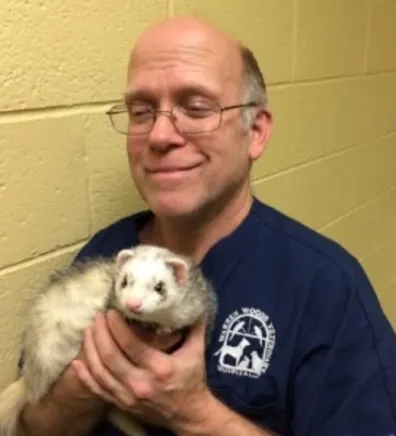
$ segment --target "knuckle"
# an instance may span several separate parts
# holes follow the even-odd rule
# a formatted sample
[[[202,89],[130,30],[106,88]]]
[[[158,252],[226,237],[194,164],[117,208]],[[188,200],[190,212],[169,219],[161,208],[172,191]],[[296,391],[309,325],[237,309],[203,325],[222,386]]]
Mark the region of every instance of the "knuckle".
[[[139,383],[135,383],[133,388],[135,396],[138,400],[149,400],[153,398],[153,390],[149,383],[145,382],[137,382]]]
[[[83,382],[84,383],[86,388],[91,391],[91,392],[97,396],[100,396],[102,393],[99,387],[90,377],[86,377]]]
[[[101,385],[103,385],[105,381],[106,378],[105,377],[104,372],[102,368],[94,367],[91,370],[94,380],[98,382]]]
[[[101,393],[95,384],[91,383],[87,381],[85,384],[86,388],[90,390],[91,392],[97,396],[99,396]]]
[[[171,377],[173,373],[173,369],[171,364],[168,362],[162,362],[161,364],[157,365],[153,368],[153,372],[157,380],[165,382],[166,381]]]

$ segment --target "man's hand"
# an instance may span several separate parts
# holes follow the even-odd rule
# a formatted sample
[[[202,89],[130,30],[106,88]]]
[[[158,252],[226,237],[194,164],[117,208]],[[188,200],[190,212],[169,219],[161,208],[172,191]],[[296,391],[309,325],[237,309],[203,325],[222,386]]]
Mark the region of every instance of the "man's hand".
[[[77,359],[73,364],[81,380],[93,393],[142,419],[171,427],[176,427],[195,413],[197,409],[206,407],[211,395],[206,383],[204,359],[205,337],[205,319],[192,328],[182,347],[169,355],[155,348],[166,349],[180,338],[166,335],[155,345],[147,343],[147,339],[133,329],[113,310],[106,314],[99,314],[92,328],[87,329],[84,342],[86,363]]]
[[[61,376],[48,395],[49,399],[54,399],[60,406],[64,403],[73,403],[76,409],[87,410],[105,408],[106,406],[105,401],[94,393],[81,381],[72,365],[69,365]],[[85,352],[81,351],[77,358],[81,361],[86,361]]]
[[[104,418],[109,406],[102,398],[96,395],[81,382],[74,368],[70,365],[64,372],[50,391],[37,403],[28,403],[22,412],[20,421],[22,434],[33,436],[37,435],[66,436],[70,435],[77,436],[83,436],[90,434],[95,426]],[[80,352],[79,359],[85,360],[84,352]]]

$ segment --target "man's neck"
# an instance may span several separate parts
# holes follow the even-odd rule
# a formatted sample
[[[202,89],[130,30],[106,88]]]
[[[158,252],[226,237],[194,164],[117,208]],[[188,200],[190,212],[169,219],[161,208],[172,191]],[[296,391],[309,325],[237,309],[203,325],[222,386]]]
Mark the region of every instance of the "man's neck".
[[[231,233],[239,226],[249,213],[253,200],[251,191],[239,195],[219,206],[217,211],[211,210],[211,213],[203,213],[202,215],[187,219],[178,219],[156,216],[152,224],[142,232],[141,237],[142,242],[164,246],[178,253],[190,256],[197,262],[201,262],[207,253],[217,242]]]

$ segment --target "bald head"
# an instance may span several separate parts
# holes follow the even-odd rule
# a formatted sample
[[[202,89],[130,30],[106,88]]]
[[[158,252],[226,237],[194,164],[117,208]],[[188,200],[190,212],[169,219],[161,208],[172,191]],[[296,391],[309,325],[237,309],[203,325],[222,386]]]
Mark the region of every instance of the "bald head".
[[[235,44],[235,41],[226,33],[209,21],[199,18],[187,16],[180,16],[178,17],[173,17],[160,21],[149,27],[146,31],[138,40],[138,42],[143,40],[152,35],[159,36],[167,36],[171,34],[183,35],[190,34],[195,34],[206,35],[220,40],[221,39],[230,44]]]
[[[211,23],[202,19],[193,17],[172,17],[159,22],[152,26],[144,33],[138,39],[132,52],[132,56],[151,44],[160,45],[174,41],[179,42],[186,39],[190,42],[197,44],[210,41],[214,44],[225,47],[229,50],[233,50],[238,54],[238,43],[227,34]]]
[[[182,44],[192,50],[201,50],[212,53],[221,63],[226,61],[233,65],[233,71],[242,69],[240,49],[239,44],[223,31],[209,22],[199,18],[191,17],[172,17],[159,22],[155,24],[145,31],[138,39],[131,53],[130,62],[128,70],[128,77],[133,69],[135,62],[139,62],[149,54],[161,51],[166,52],[177,49]]]
[[[187,16],[179,16],[165,19],[149,27],[138,39],[131,53],[127,74],[128,87],[126,95],[133,94],[136,84],[136,76],[142,77],[152,71],[157,73],[150,76],[152,81],[159,82],[159,72],[166,74],[172,70],[173,79],[179,83],[192,81],[198,72],[203,77],[211,78],[213,82],[217,81],[218,89],[214,89],[212,94],[218,102],[238,101],[243,102],[254,102],[261,107],[267,107],[266,85],[257,61],[253,53],[247,48],[210,22],[203,19]],[[242,111],[245,126],[251,125],[254,119],[255,109]]]

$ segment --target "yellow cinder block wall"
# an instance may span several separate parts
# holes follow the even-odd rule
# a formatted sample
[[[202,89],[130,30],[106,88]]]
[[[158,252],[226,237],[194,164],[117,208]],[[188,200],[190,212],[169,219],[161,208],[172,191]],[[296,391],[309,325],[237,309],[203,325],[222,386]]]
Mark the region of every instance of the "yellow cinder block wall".
[[[53,268],[67,263],[93,232],[114,220],[143,207],[129,179],[122,138],[114,134],[103,112],[120,98],[123,89],[128,52],[135,39],[148,24],[167,16],[187,13],[207,17],[252,47],[257,55],[268,83],[270,103],[274,116],[274,132],[266,153],[254,169],[252,176],[256,194],[267,202],[340,242],[356,256],[366,268],[390,320],[396,324],[396,0],[114,0],[110,2],[88,2],[81,0],[11,0],[0,2],[0,49],[2,59],[0,71],[0,337],[0,386],[14,378],[26,312],[40,283]]]

